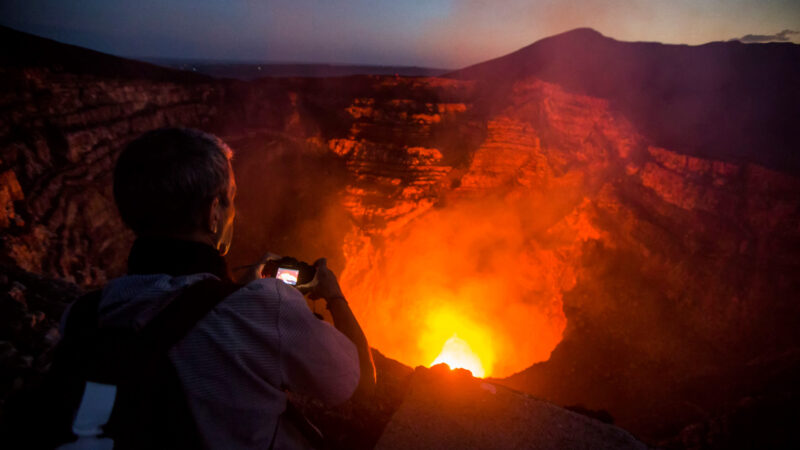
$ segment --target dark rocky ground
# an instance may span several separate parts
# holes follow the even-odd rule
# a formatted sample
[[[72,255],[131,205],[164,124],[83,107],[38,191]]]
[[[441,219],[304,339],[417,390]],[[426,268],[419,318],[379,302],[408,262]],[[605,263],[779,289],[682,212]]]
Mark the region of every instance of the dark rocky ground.
[[[74,284],[42,277],[13,267],[0,266],[0,421],[3,413],[2,406],[10,395],[23,389],[36,386],[49,367],[52,356],[52,350],[60,338],[58,327],[61,315],[68,304],[84,291]]]
[[[430,369],[418,368],[414,372],[406,398],[387,426],[377,445],[376,449],[424,449],[433,448],[446,449],[485,448],[508,449],[647,449],[645,445],[622,429],[509,389],[473,378],[468,372],[459,369],[451,371],[445,366],[439,365]]]

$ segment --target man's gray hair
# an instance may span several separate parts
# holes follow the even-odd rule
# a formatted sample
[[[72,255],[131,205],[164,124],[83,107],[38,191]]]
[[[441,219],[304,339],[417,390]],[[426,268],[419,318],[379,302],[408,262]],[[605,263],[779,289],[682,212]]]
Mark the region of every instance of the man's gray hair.
[[[222,140],[215,136],[197,130],[185,128],[164,128],[148,132],[128,144],[118,158],[115,169],[113,187],[115,201],[123,221],[138,235],[174,235],[202,229],[207,225],[209,207],[215,198],[219,198],[223,206],[227,206],[229,199],[228,191],[232,174],[230,163],[232,151]]]

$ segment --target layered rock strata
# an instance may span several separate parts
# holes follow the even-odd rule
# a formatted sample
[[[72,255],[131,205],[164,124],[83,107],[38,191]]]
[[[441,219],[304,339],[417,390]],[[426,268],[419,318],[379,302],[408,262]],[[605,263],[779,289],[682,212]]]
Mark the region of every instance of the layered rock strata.
[[[511,210],[528,222],[517,245],[522,268],[532,289],[523,304],[536,297],[549,299],[536,305],[550,319],[537,329],[513,336],[516,356],[548,360],[503,382],[562,404],[582,403],[593,409],[607,408],[622,425],[650,437],[676,434],[681,425],[719,412],[719,405],[747,391],[739,382],[705,383],[745,366],[761,353],[778,353],[794,347],[798,337],[790,322],[798,313],[792,301],[800,275],[795,256],[800,238],[800,179],[758,166],[698,158],[654,146],[601,99],[575,95],[534,79],[518,83],[506,108],[487,119],[485,139],[460,169],[450,170],[432,203],[406,213],[407,220],[399,220],[396,211],[402,211],[403,199],[371,209],[403,226],[364,231],[346,244],[348,266],[343,277],[356,297],[368,299],[363,315],[398,321],[398,309],[415,304],[411,297],[387,314],[376,314],[393,295],[384,274],[401,270],[387,261],[408,254],[394,247],[414,244],[405,237],[420,227],[428,233],[462,203],[489,198],[502,207],[481,206],[472,224],[480,223],[480,214],[499,220],[498,209]],[[509,330],[515,324],[500,308],[483,312]],[[549,342],[546,351],[526,348],[525,339]],[[468,225],[463,221],[452,224],[454,230]],[[566,323],[562,344],[559,322]],[[698,401],[695,391],[708,390]],[[764,390],[769,382],[754,383]],[[536,314],[528,313],[528,327]],[[392,345],[381,346],[391,355]]]
[[[116,155],[128,141],[146,131],[167,125],[202,126],[216,113],[215,103],[219,90],[208,83],[181,83],[176,81],[126,80],[60,73],[45,69],[34,68],[18,71],[9,69],[3,73],[7,88],[0,102],[0,133],[3,151],[0,165],[5,169],[0,177],[0,200],[4,214],[1,218],[3,255],[25,270],[45,274],[81,284],[98,284],[124,270],[125,255],[131,239],[119,220],[110,193],[110,176]]]

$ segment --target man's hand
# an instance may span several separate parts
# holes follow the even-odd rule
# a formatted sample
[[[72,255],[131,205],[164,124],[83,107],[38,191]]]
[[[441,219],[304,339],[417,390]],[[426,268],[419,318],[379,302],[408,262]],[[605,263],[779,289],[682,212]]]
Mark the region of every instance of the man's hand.
[[[259,262],[249,267],[239,280],[239,284],[245,285],[253,281],[264,278],[263,273],[263,269],[267,262],[281,259],[281,256],[270,252],[267,252],[261,259]]]
[[[296,286],[297,289],[304,293],[308,293],[311,299],[324,298],[326,301],[335,298],[344,298],[336,276],[327,266],[326,258],[320,258],[314,264],[316,271],[314,278],[308,283]]]

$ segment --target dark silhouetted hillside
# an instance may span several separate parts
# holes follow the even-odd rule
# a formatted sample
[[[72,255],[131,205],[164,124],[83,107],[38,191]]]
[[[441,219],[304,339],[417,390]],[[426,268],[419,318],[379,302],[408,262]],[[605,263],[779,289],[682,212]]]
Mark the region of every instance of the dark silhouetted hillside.
[[[797,124],[800,113],[800,45],[789,43],[745,44],[738,42],[714,42],[696,46],[640,42],[619,42],[588,28],[580,28],[541,40],[508,55],[462,69],[447,75],[459,79],[484,80],[495,89],[509,88],[515,82],[530,76],[558,84],[571,91],[609,100],[613,108],[625,114],[639,130],[658,145],[695,156],[722,159],[733,162],[754,162],[771,168],[796,174],[800,172],[800,135]]]
[[[0,26],[0,40],[3,44],[0,53],[0,67],[6,69],[19,68],[45,68],[51,71],[75,74],[84,74],[101,77],[113,77],[121,79],[145,79],[155,81],[164,81],[187,82],[208,80],[207,76],[199,74],[162,67],[151,64],[115,56],[67,44]]]

